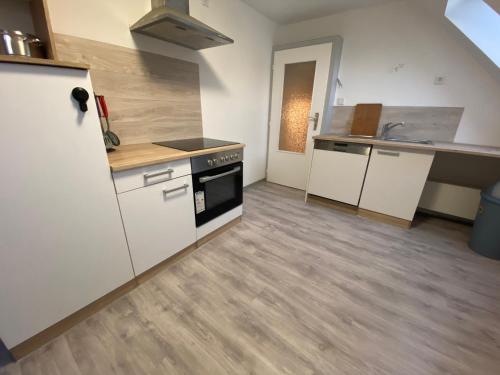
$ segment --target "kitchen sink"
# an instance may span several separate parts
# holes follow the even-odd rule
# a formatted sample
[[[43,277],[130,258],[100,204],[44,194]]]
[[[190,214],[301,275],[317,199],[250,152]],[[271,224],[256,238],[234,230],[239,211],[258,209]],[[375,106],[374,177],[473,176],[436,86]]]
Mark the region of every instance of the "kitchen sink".
[[[426,144],[431,145],[434,143],[430,140],[411,139],[393,138],[395,137],[383,138],[379,136],[354,135],[348,135],[348,137],[353,138],[366,139],[370,139],[386,141],[395,142],[407,143],[422,144]]]
[[[378,139],[386,141],[397,142],[409,143],[424,144],[432,145],[434,143],[430,140],[420,140],[408,139],[390,138],[378,138]]]
[[[371,139],[378,139],[380,138],[376,136],[360,135],[355,135],[351,134],[346,136],[354,138]]]

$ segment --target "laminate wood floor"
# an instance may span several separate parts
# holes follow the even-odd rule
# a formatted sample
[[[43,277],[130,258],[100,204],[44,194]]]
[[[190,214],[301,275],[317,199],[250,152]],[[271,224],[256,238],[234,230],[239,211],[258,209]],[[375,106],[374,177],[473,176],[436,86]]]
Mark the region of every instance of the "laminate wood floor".
[[[122,298],[24,359],[1,370],[0,374],[187,374],[191,375],[206,374],[295,374],[299,375],[340,374],[500,374],[500,262],[481,257],[468,250],[467,241],[471,230],[468,226],[432,218],[419,219],[416,226],[409,231],[312,204],[304,205],[302,192],[267,183],[259,183],[246,190],[243,221]]]

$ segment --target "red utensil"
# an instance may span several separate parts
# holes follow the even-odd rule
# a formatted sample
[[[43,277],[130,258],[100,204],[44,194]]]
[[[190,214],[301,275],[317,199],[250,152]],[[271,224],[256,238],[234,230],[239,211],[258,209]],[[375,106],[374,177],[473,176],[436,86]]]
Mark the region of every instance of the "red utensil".
[[[120,145],[120,141],[117,135],[111,131],[110,132],[109,115],[108,109],[104,96],[100,95],[101,96],[98,96],[101,109],[102,109],[102,113],[104,117],[106,120],[107,128],[106,133],[110,139],[112,141],[113,145],[118,146]]]
[[[100,96],[94,94],[98,114],[99,118],[100,125],[102,132],[105,145],[107,152],[113,151],[113,143],[107,132],[107,130],[106,132],[102,123],[102,116],[103,118],[102,110],[100,102]]]

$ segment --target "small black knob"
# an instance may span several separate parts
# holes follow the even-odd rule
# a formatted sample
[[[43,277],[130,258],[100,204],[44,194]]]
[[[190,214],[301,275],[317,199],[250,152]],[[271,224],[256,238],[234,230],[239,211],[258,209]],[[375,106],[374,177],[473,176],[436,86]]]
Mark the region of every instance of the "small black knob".
[[[89,93],[83,88],[79,87],[75,87],[72,91],[72,96],[79,104],[80,110],[85,113],[88,109],[87,102],[89,98]]]

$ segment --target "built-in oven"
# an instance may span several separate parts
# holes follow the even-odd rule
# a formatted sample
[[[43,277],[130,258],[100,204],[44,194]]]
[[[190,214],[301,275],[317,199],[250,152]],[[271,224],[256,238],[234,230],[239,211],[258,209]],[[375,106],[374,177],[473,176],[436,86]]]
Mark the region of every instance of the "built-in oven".
[[[243,149],[217,153],[191,158],[196,225],[198,227],[227,212],[243,204]]]

